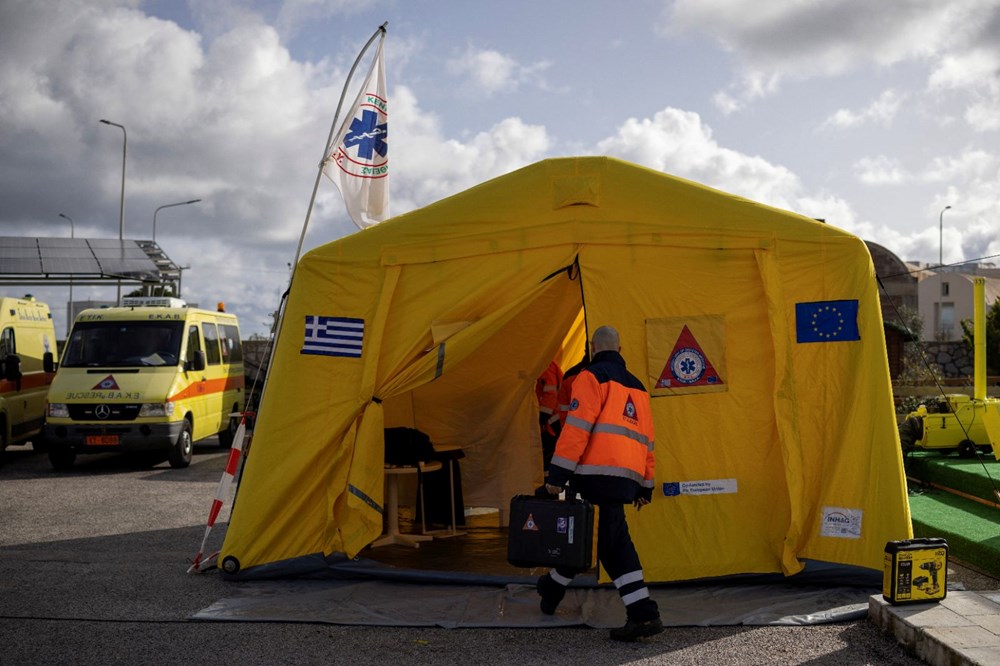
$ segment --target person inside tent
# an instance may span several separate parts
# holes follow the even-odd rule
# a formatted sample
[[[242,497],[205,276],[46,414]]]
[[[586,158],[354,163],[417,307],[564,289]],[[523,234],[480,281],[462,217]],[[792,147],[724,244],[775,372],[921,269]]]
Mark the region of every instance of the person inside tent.
[[[590,364],[590,358],[589,343],[586,342],[583,357],[578,363],[567,370],[564,374],[558,392],[558,406],[559,426],[560,432],[565,423],[568,414],[571,400],[571,390],[573,382],[578,374]]]
[[[558,394],[563,374],[559,365],[553,359],[541,375],[536,380],[535,391],[539,406],[539,424],[542,444],[543,470],[546,474],[554,451],[560,427],[558,403]]]
[[[610,630],[610,639],[631,642],[663,631],[657,603],[651,598],[644,580],[641,563],[629,533],[624,507],[628,502],[640,509],[651,501],[654,482],[654,429],[649,395],[641,381],[629,372],[621,355],[619,333],[608,325],[595,330],[591,345],[594,354],[591,364],[579,373],[573,384],[570,408],[543,486],[535,492],[539,495],[557,496],[566,485],[599,508],[598,527],[598,560],[613,581],[625,605],[627,618],[625,626]],[[541,597],[540,606],[543,613],[553,615],[577,571],[557,568],[539,578],[536,587]]]

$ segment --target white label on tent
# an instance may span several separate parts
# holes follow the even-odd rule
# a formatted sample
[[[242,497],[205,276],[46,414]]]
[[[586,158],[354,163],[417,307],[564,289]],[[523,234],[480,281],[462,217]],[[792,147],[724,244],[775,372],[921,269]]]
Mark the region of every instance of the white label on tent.
[[[822,508],[821,536],[843,538],[860,539],[863,513],[861,510],[827,506]]]
[[[738,489],[737,479],[733,478],[725,479],[690,481],[667,483],[663,484],[664,496],[691,495],[732,494],[737,493]]]

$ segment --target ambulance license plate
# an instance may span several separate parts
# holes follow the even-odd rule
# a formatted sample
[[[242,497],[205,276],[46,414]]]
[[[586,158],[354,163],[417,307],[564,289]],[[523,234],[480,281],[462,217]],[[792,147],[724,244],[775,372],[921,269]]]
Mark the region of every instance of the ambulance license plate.
[[[86,436],[85,441],[86,445],[91,446],[117,446],[119,443],[119,439],[117,435],[93,435],[91,436]]]

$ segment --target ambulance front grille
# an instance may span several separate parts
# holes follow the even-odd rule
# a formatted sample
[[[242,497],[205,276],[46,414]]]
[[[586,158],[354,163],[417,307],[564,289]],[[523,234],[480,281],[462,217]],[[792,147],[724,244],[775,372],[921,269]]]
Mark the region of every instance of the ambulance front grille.
[[[75,421],[131,421],[136,418],[141,408],[141,404],[93,403],[95,404],[68,404],[70,418]],[[106,415],[102,418],[101,414],[106,411]]]

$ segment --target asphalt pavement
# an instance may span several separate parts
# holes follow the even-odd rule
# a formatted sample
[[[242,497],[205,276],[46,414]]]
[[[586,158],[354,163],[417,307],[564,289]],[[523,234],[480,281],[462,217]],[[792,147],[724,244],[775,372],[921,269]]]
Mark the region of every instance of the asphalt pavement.
[[[668,627],[663,634],[636,644],[609,642],[606,631],[581,627],[554,629],[454,629],[351,627],[303,623],[206,622],[189,620],[192,614],[252,583],[225,582],[215,573],[192,575],[185,573],[202,540],[209,509],[225,465],[226,454],[213,439],[196,444],[192,466],[175,471],[164,462],[154,466],[116,454],[79,457],[72,471],[52,471],[46,456],[27,447],[11,447],[0,461],[0,664],[279,664],[545,664],[716,664],[907,665],[923,663],[868,620],[802,627]],[[997,589],[997,581],[963,568],[951,568],[951,582],[962,581],[968,589]],[[218,550],[228,516],[227,505],[212,536],[210,549]]]

